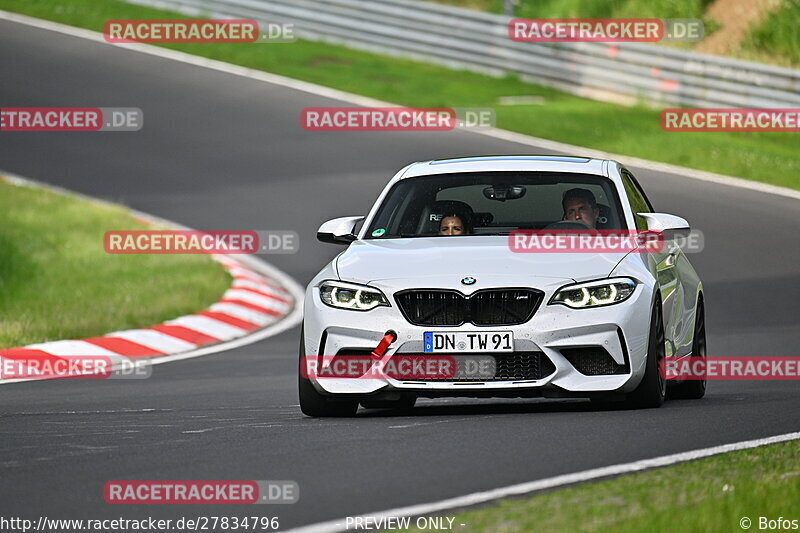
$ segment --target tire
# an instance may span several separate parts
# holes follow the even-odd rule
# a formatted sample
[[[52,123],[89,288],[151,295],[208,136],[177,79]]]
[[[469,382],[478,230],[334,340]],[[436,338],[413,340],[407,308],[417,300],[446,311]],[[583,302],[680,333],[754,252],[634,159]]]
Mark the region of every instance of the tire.
[[[650,329],[648,341],[647,359],[645,373],[639,386],[626,397],[627,407],[639,409],[660,407],[663,403],[666,395],[666,381],[659,368],[666,355],[664,331],[661,303],[659,298],[655,304],[651,314]]]
[[[707,388],[707,379],[700,380],[687,380],[669,388],[669,399],[699,399],[704,396]],[[695,324],[694,335],[692,346],[692,357],[706,358],[706,339],[704,309],[702,295],[698,302]]]
[[[416,397],[410,396],[405,396],[397,400],[370,400],[362,401],[361,406],[367,409],[386,409],[409,410],[413,408],[416,402]]]
[[[304,328],[301,328],[301,336],[299,352],[298,371],[298,382],[299,400],[301,411],[306,415],[312,417],[350,417],[356,414],[358,407],[358,400],[335,400],[318,392],[314,387],[310,380],[303,376],[302,366],[305,355],[304,338]]]

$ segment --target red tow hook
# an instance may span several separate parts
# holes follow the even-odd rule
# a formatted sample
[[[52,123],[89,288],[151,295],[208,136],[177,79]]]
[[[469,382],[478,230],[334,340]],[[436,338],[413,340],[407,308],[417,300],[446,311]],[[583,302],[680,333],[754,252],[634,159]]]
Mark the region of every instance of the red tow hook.
[[[382,358],[385,354],[389,347],[397,338],[397,334],[393,331],[386,331],[386,333],[376,347],[371,353],[372,358],[378,360]]]

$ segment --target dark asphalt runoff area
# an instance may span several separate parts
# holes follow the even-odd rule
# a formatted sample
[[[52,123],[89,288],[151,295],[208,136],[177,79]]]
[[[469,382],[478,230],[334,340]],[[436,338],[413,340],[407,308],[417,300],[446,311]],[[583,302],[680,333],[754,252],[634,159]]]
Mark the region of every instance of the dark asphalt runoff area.
[[[299,327],[257,343],[223,353],[156,366],[150,380],[54,381],[0,386],[0,516],[67,518],[127,518],[267,515],[280,517],[282,528],[432,501],[576,471],[799,430],[800,390],[798,383],[773,381],[711,382],[706,398],[698,401],[669,401],[661,409],[597,411],[589,402],[569,400],[422,400],[410,415],[371,410],[351,419],[308,419],[299,412],[295,375]],[[536,148],[469,133],[311,133],[299,128],[300,109],[311,106],[348,105],[299,91],[23,25],[0,21],[0,106],[139,107],[146,121],[141,132],[49,133],[0,133],[0,169],[124,204],[199,229],[291,229],[300,235],[300,253],[267,258],[303,285],[342,248],[314,240],[319,223],[338,216],[365,214],[393,172],[412,161],[467,155],[549,153]],[[800,329],[800,249],[797,245],[798,201],[633,167],[657,210],[681,215],[705,233],[706,250],[689,258],[705,283],[709,354],[713,356],[796,355]],[[297,504],[253,506],[109,505],[102,498],[103,483],[116,479],[207,480],[296,480],[301,488]]]

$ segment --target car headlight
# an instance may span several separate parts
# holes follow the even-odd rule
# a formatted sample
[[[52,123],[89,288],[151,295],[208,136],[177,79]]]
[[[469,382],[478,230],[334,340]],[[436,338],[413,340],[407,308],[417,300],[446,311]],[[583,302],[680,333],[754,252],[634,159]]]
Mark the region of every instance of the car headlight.
[[[562,304],[576,309],[609,305],[619,303],[629,298],[634,292],[636,284],[631,278],[615,278],[571,285],[563,287],[557,291],[550,301],[550,304]]]
[[[359,311],[367,311],[379,306],[390,306],[389,302],[380,290],[368,286],[336,281],[324,281],[319,285],[320,295],[322,302],[331,307],[343,309],[347,309]]]

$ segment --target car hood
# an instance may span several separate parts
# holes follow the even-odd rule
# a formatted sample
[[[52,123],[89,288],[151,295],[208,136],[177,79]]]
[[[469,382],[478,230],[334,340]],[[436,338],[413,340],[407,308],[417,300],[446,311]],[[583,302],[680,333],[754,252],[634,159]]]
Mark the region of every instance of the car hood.
[[[552,278],[570,281],[582,281],[606,277],[627,253],[518,253],[510,251],[508,237],[502,236],[470,236],[466,237],[439,237],[380,240],[375,239],[354,241],[337,259],[336,267],[341,280],[363,283],[396,279],[410,279],[431,282],[448,282],[440,286],[459,284],[461,279],[468,276],[477,278],[482,286],[498,283],[505,285],[527,286],[525,281],[532,278]]]

